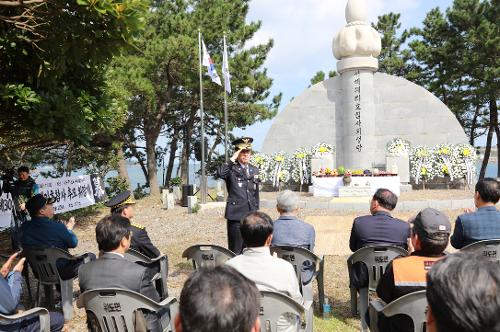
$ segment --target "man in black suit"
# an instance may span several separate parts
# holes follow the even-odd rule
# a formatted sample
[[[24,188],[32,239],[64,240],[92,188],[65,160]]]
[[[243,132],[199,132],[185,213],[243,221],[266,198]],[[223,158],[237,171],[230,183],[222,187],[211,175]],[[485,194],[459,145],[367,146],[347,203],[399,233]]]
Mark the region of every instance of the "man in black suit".
[[[130,223],[127,218],[117,215],[113,215],[105,217],[99,221],[96,227],[96,236],[99,250],[103,253],[100,258],[81,267],[79,271],[79,280],[81,292],[98,288],[118,288],[130,290],[144,295],[154,301],[159,302],[160,298],[151,280],[151,276],[149,270],[145,267],[130,261],[124,258],[124,254],[130,247],[132,233],[130,230]],[[145,314],[148,330],[155,331],[161,331],[160,319],[153,314]]]
[[[217,172],[218,177],[225,180],[228,193],[225,215],[227,221],[228,243],[228,248],[236,254],[240,254],[243,248],[243,242],[240,231],[240,222],[242,218],[250,212],[259,210],[259,179],[258,168],[248,163],[250,162],[253,138],[245,137],[232,142],[235,147],[235,152],[229,161],[220,166]]]
[[[395,208],[398,200],[397,196],[388,189],[381,188],[376,191],[370,203],[370,209],[371,215],[361,216],[354,219],[350,237],[350,248],[352,252],[369,245],[396,245],[408,250],[407,244],[410,237],[410,225],[406,222],[391,216],[390,212]],[[368,275],[365,265],[361,263],[354,264],[350,278],[351,287],[359,288],[368,286]]]

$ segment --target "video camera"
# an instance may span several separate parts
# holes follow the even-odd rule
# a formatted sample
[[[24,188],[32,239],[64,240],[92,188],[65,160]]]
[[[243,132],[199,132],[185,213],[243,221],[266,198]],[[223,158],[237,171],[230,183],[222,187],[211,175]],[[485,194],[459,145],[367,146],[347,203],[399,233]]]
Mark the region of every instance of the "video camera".
[[[16,172],[14,168],[1,169],[0,180],[2,180],[2,185],[0,189],[0,196],[3,192],[8,193],[13,193],[15,190],[15,176]]]

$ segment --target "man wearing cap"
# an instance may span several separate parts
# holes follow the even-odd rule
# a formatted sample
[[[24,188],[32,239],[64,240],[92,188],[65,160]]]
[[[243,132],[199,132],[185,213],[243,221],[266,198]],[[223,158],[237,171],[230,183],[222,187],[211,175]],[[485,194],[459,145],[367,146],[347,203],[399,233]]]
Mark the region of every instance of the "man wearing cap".
[[[144,226],[136,223],[130,222],[130,229],[132,232],[132,239],[130,247],[150,258],[155,258],[161,255],[160,251],[153,245]],[[131,221],[134,215],[133,205],[136,203],[131,192],[127,190],[115,196],[104,204],[112,209],[110,213],[123,216]]]
[[[240,254],[243,247],[243,242],[240,231],[240,222],[242,218],[250,212],[259,210],[259,179],[258,168],[249,163],[251,154],[253,138],[245,137],[236,140],[231,143],[235,146],[235,151],[229,161],[220,166],[216,173],[218,177],[225,180],[228,194],[225,215],[227,220],[228,248],[236,254]]]
[[[417,215],[412,222],[413,226],[411,232],[411,246],[414,249],[409,256],[396,258],[389,264],[384,274],[381,278],[376,289],[378,295],[385,303],[389,303],[406,294],[417,291],[422,290],[426,288],[426,276],[433,264],[444,256],[444,252],[448,244],[449,236],[451,232],[451,225],[446,215],[439,211],[431,208],[426,208]],[[379,331],[413,331],[411,319],[403,316],[399,316],[389,319],[382,315],[379,319]]]
[[[46,198],[41,194],[37,194],[29,199],[26,204],[26,208],[30,214],[31,220],[25,222],[21,225],[20,232],[20,241],[23,248],[49,248],[54,247],[66,250],[77,247],[78,242],[77,236],[73,231],[75,221],[73,216],[66,222],[62,223],[53,219],[54,215],[53,203],[56,201],[52,198]],[[62,262],[58,267],[60,276],[64,280],[74,278],[78,273],[79,266],[83,264],[87,256],[91,260],[95,259],[95,255],[91,253],[87,253],[76,257],[76,261],[72,261]]]

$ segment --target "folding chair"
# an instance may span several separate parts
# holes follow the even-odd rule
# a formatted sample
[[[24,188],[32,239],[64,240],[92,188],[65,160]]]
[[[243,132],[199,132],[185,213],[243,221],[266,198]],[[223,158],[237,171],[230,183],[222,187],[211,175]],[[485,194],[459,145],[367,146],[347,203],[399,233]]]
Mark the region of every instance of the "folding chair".
[[[312,286],[313,280],[317,280],[318,293],[319,297],[320,309],[321,313],[323,309],[323,304],[325,299],[324,294],[324,255],[318,256],[309,250],[301,247],[287,246],[272,246],[270,249],[272,254],[276,253],[277,256],[291,263],[294,268],[301,287],[301,291],[305,300],[313,300],[313,291]],[[310,281],[305,284],[302,281],[302,267],[304,266],[304,262],[311,262],[314,264],[315,270]]]
[[[261,305],[260,312],[261,332],[276,332],[278,320],[285,314],[290,314],[296,317],[298,322],[299,331],[309,332],[313,332],[313,321],[309,319],[313,315],[308,315],[308,312],[312,312],[312,301],[304,302],[303,306],[290,297],[282,293],[269,291],[260,291],[261,295]],[[306,321],[302,321],[302,316],[306,316]]]
[[[118,332],[135,331],[134,320],[135,312],[142,309],[159,315],[166,314],[165,310],[170,310],[169,319],[160,322],[162,326],[162,331],[174,331],[174,319],[178,311],[177,300],[173,297],[167,298],[158,303],[138,293],[124,289],[110,288],[108,289],[96,289],[87,291],[80,295],[77,301],[77,306],[80,308],[84,307],[87,313],[92,315],[96,318],[93,323],[98,324],[101,331],[112,332]]]
[[[46,298],[50,307],[54,306],[54,299],[53,286],[60,284],[60,288],[62,307],[64,318],[67,321],[71,319],[73,315],[73,306],[72,302],[73,296],[73,279],[66,280],[62,280],[59,274],[56,263],[60,259],[71,261],[75,261],[76,258],[64,250],[57,248],[23,248],[23,252],[35,276],[38,280],[36,306],[40,306],[42,295],[39,288],[43,285],[44,286]],[[88,260],[85,257],[85,262]]]
[[[167,285],[168,271],[168,257],[164,255],[152,259],[133,249],[129,249],[124,256],[128,260],[147,267],[155,272],[158,271],[153,277],[152,275],[152,280],[155,284],[160,296],[161,301],[162,300],[168,297],[168,289]]]
[[[188,248],[183,252],[182,257],[193,261],[193,265],[194,269],[201,267],[211,267],[218,266],[224,264],[228,260],[237,255],[228,249],[217,245],[207,244],[202,244],[200,245],[194,245]]]
[[[473,243],[466,246],[461,249],[461,251],[475,252],[476,253],[481,254],[489,260],[498,264],[500,264],[500,239],[490,239],[488,240],[484,240]]]
[[[392,317],[396,315],[406,315],[412,319],[414,328],[414,332],[425,332],[426,314],[427,306],[426,291],[424,290],[419,291],[407,294],[397,299],[386,305],[380,300],[375,300],[370,302],[370,332],[379,332],[378,325],[378,319],[380,314],[382,314],[386,317]]]
[[[369,284],[368,288],[361,288],[357,289],[352,287],[350,288],[351,296],[351,313],[355,316],[357,313],[357,292],[359,292],[360,312],[362,330],[368,329],[364,314],[368,308],[369,291],[375,291],[379,280],[384,273],[387,266],[393,259],[399,256],[407,256],[408,252],[404,249],[400,247],[390,245],[386,246],[382,245],[376,245],[374,246],[369,246],[359,249],[348,258],[347,263],[350,277],[352,272],[352,267],[355,263],[360,262],[364,263],[367,267],[369,278]]]
[[[40,332],[50,332],[50,318],[48,310],[40,307],[36,307],[18,314],[10,315],[6,315],[0,314],[0,323],[6,324],[10,324],[20,319],[27,318],[33,316],[38,315],[40,326]],[[2,329],[2,324],[0,324],[0,332]]]

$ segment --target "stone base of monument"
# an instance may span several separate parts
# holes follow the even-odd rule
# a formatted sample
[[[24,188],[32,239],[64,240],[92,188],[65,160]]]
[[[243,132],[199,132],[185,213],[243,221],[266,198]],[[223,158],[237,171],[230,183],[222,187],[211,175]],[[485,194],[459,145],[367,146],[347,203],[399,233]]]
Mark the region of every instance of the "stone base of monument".
[[[187,199],[188,199],[187,204],[188,202],[188,213],[192,213],[196,211],[194,210],[197,210],[198,202],[197,196],[188,196]]]
[[[397,173],[399,175],[401,183],[406,184],[410,182],[409,156],[386,156],[386,170]]]
[[[175,200],[174,195],[173,193],[170,193],[168,189],[164,189],[163,191],[162,189],[162,208],[165,209],[173,209],[175,204]]]
[[[344,186],[338,188],[338,197],[369,197],[373,195],[372,192],[372,188],[369,186]]]
[[[332,170],[335,168],[335,164],[334,160],[333,155],[329,156],[325,156],[321,158],[312,158],[311,161],[311,171],[314,172],[320,171],[321,169],[325,169],[327,168]]]

